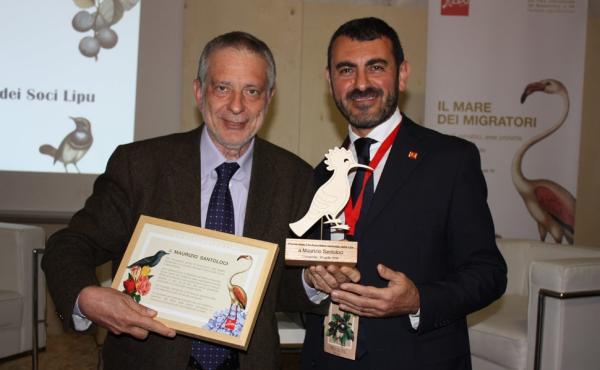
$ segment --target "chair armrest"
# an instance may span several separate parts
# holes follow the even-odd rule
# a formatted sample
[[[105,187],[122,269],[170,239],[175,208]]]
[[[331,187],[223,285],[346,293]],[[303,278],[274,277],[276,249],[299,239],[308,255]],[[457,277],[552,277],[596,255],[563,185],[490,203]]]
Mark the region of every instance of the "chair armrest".
[[[593,353],[592,340],[598,329],[595,318],[600,309],[600,258],[576,258],[548,261],[533,261],[530,267],[529,280],[530,287],[528,317],[528,368],[539,369],[582,368],[589,368],[591,359],[584,353]]]
[[[305,332],[303,324],[299,315],[291,314],[280,312],[275,313],[278,325],[278,330],[280,338],[280,344],[281,348],[286,349],[297,350],[301,348],[304,340]]]
[[[530,296],[537,296],[539,289],[546,289],[559,292],[571,292],[583,290],[591,290],[600,289],[600,258],[575,258],[573,259],[565,259],[546,261],[535,261],[531,263],[529,276],[530,286]]]

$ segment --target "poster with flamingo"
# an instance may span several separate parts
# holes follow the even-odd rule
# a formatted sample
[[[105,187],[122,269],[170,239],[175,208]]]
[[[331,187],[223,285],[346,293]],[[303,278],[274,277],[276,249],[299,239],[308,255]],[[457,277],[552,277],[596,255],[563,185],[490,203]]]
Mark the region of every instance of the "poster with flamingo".
[[[127,294],[137,302],[158,312],[156,319],[182,334],[241,349],[247,348],[275,261],[278,249],[276,244],[261,241],[142,215],[139,220],[112,284],[113,288]]]
[[[587,0],[560,0],[549,2],[540,0],[472,1],[429,0],[427,84],[424,124],[438,131],[463,138],[476,144],[480,151],[481,161],[488,188],[488,200],[498,237],[535,239],[559,243],[574,243],[575,218],[586,30]]]

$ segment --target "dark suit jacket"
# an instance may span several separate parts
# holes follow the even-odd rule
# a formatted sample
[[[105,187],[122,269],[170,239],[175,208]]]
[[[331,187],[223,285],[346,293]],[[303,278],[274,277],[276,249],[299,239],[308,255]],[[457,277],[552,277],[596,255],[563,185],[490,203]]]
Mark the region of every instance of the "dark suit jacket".
[[[473,144],[461,139],[444,135],[420,126],[404,115],[401,127],[393,145],[368,210],[361,214],[357,227],[356,237],[359,247],[358,267],[361,273],[361,284],[382,287],[388,284],[377,275],[376,266],[380,262],[394,270],[402,272],[415,282],[420,294],[421,313],[418,330],[412,329],[407,315],[382,319],[361,318],[359,324],[358,361],[353,362],[323,353],[322,316],[309,316],[302,362],[302,369],[461,369],[470,368],[469,343],[465,316],[487,305],[502,295],[506,285],[506,265],[496,246],[492,219],[487,204],[487,189],[480,165],[478,150]],[[317,170],[317,182],[322,182],[329,176],[321,165]],[[416,160],[408,157],[409,150],[418,154]]]
[[[49,288],[60,316],[67,327],[72,324],[71,316],[75,301],[82,288],[97,284],[94,267],[110,260],[119,263],[139,217],[143,214],[193,225],[200,225],[200,128],[187,133],[170,135],[118,147],[109,160],[106,171],[95,183],[93,193],[86,203],[84,208],[75,214],[67,228],[49,238],[43,262]],[[255,142],[252,172],[245,219],[244,236],[279,243],[280,253],[259,314],[248,351],[240,353],[241,369],[279,369],[279,345],[276,319],[274,315],[280,282],[284,274],[283,259],[283,243],[289,232],[288,223],[299,219],[307,209],[314,189],[312,168],[298,157],[257,137]],[[191,338],[181,335],[171,339],[152,334],[144,342],[127,335],[116,336],[109,334],[103,349],[105,369],[185,369],[191,352]],[[291,304],[306,302],[305,294],[296,294],[286,287],[284,299]]]

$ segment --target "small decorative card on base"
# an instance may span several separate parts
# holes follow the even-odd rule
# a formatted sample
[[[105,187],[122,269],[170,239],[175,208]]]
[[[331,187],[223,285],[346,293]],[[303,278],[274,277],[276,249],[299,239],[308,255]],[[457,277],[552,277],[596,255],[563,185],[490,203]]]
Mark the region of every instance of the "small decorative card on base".
[[[278,248],[275,244],[155,218],[141,215],[111,287],[129,295],[137,302],[158,311],[157,320],[183,334],[243,350],[247,349],[254,326],[275,262]]]
[[[356,339],[358,334],[359,317],[351,313],[340,310],[338,305],[332,302],[330,305],[328,315],[325,319],[324,326],[324,351],[333,355],[353,360],[355,360],[356,354],[357,343]]]

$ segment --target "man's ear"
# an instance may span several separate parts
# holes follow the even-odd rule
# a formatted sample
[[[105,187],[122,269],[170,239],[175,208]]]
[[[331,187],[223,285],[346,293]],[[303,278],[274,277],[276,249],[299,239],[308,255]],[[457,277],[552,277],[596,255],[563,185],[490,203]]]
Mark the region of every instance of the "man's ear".
[[[197,105],[199,107],[201,106],[202,98],[202,88],[201,83],[199,79],[195,79],[193,82],[194,97]]]
[[[399,78],[398,80],[399,86],[398,86],[400,91],[403,92],[406,90],[408,77],[409,77],[411,68],[409,62],[406,60],[404,60],[401,65],[399,69]]]
[[[269,94],[269,96],[267,104],[269,104],[274,96],[276,91],[276,85],[273,85]]]
[[[330,91],[330,93],[334,94],[333,93],[331,77],[330,73],[329,68],[326,67],[325,70],[324,75],[326,80],[327,80]]]

